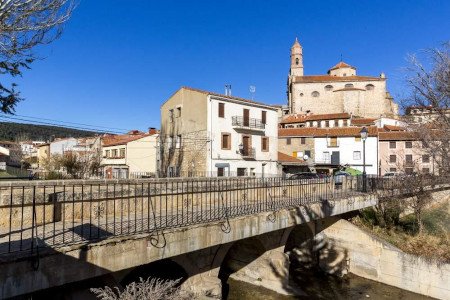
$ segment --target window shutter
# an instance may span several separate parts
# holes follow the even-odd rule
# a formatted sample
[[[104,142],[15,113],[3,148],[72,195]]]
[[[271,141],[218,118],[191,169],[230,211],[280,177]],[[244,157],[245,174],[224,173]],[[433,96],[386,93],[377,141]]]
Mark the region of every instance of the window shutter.
[[[219,103],[219,116],[220,118],[224,118],[224,105],[226,104],[222,103]]]

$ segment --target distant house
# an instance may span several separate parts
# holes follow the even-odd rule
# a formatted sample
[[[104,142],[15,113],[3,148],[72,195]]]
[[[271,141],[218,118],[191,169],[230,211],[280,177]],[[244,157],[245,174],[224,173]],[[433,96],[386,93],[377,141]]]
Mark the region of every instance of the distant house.
[[[9,166],[18,167],[22,166],[21,165],[22,153],[20,145],[18,143],[7,141],[0,141],[0,162],[2,162]]]
[[[159,147],[158,142],[159,133],[156,129],[152,128],[146,133],[135,130],[131,131],[127,134],[121,135],[105,135],[102,139],[102,156],[101,165],[105,178],[111,179],[116,178],[121,179],[133,177],[147,177],[156,176],[158,163]]]
[[[410,106],[406,108],[404,118],[409,122],[414,124],[418,124],[429,123],[434,121],[440,117],[438,116],[443,116],[450,117],[450,108],[437,108],[430,106]]]

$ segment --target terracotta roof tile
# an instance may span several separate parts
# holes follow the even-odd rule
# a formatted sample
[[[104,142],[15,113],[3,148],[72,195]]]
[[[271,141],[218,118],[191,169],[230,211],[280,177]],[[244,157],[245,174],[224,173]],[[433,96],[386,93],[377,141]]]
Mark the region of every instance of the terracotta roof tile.
[[[374,118],[353,118],[351,122],[352,125],[373,125],[376,119]]]
[[[417,140],[419,135],[415,132],[405,131],[391,131],[389,132],[379,132],[379,140],[382,141],[388,141],[407,140]]]
[[[294,79],[294,83],[323,82],[341,82],[368,81],[380,81],[385,80],[385,78],[366,76],[345,76],[341,77],[341,76],[319,75],[311,75],[309,76],[296,76]]]
[[[102,145],[105,147],[119,145],[123,145],[136,140],[149,136],[153,135],[152,134],[144,133],[138,133],[140,134],[129,135],[131,134],[119,135],[107,135],[103,137],[102,138]]]
[[[356,69],[356,68],[342,61],[340,62],[331,68],[330,70],[333,70],[343,68],[349,68]]]
[[[302,160],[296,158],[292,156],[285,154],[281,152],[278,152],[278,162],[283,163],[288,163],[301,164],[305,164],[306,166],[306,162]]]
[[[282,124],[297,123],[309,121],[322,120],[346,119],[348,119],[351,117],[350,114],[346,113],[335,113],[333,114],[312,114],[308,115],[300,114],[296,114],[290,115],[284,118],[280,123]]]
[[[352,136],[356,137],[360,136],[361,128],[357,127],[347,127],[325,128],[308,128],[305,127],[301,128],[278,128],[278,137],[312,137],[341,136],[341,137],[348,136]],[[378,132],[377,127],[373,126],[368,127],[369,132],[369,136],[376,136]]]
[[[387,131],[406,131],[406,128],[404,127],[392,125],[384,125],[383,128]]]

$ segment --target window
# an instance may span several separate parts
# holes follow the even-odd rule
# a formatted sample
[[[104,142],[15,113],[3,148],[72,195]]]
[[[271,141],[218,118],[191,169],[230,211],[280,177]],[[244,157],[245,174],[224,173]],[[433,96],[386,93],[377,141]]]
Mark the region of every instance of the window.
[[[221,149],[222,148],[224,150],[230,150],[231,148],[231,134],[229,133],[222,133]]]
[[[331,160],[330,157],[330,153],[328,152],[323,152],[323,156],[324,162],[329,162]]]
[[[173,138],[171,135],[168,139],[168,145],[169,149],[172,149],[173,147]]]
[[[225,110],[225,103],[218,103],[218,115],[220,118],[224,118]]]
[[[291,145],[291,138],[286,138],[286,145]]]
[[[311,151],[309,150],[305,150],[304,154],[309,158],[311,158]]]
[[[389,162],[392,163],[396,163],[396,155],[390,155],[390,157]]]
[[[123,158],[125,157],[125,148],[121,148],[120,151],[120,157]]]
[[[344,120],[343,122],[343,126],[348,126],[349,125],[349,121],[348,120]]]
[[[261,151],[266,152],[270,151],[269,150],[269,138],[267,137],[262,137],[261,144]]]
[[[217,176],[219,177],[223,177],[224,175],[224,168],[222,167],[218,167],[217,170]]]
[[[361,152],[359,151],[354,151],[353,154],[353,159],[356,160],[361,160]]]
[[[336,147],[338,146],[338,142],[337,137],[330,137],[329,143],[329,147]]]
[[[110,150],[106,150],[105,153],[105,157],[108,157],[106,158],[110,157]]]
[[[344,78],[346,76],[348,75],[345,73],[343,73]]]
[[[312,92],[311,96],[314,97],[319,97],[320,95],[321,94],[317,91],[313,91],[315,92]]]
[[[333,86],[331,85],[326,85],[324,89],[327,91],[332,91],[333,90]]]
[[[345,84],[345,88],[352,88],[355,86],[353,84],[349,83],[350,84]]]
[[[181,107],[177,107],[176,110],[176,116],[177,118],[181,117],[181,110],[182,108]]]
[[[261,120],[263,124],[267,124],[266,121],[267,113],[266,111],[262,111],[261,118]]]
[[[320,128],[322,127],[321,124],[323,122],[319,121],[317,123],[317,127]]]
[[[171,109],[169,111],[169,122],[173,122],[174,120],[174,111],[175,110]]]
[[[413,174],[413,168],[405,168],[405,172],[408,176],[409,175]]]
[[[177,135],[176,140],[176,146],[175,144],[176,149],[177,149],[181,148],[182,138],[182,136],[181,135]]]
[[[295,64],[298,65],[299,65],[299,58],[296,58],[295,60]]]
[[[406,163],[411,164],[413,161],[412,156],[411,154],[407,154],[406,156],[405,154],[405,159]]]
[[[237,168],[237,176],[246,176],[246,172],[247,174],[246,168]]]
[[[366,86],[366,90],[374,90],[374,85],[372,84],[367,84]]]
[[[394,141],[390,141],[389,144],[389,148],[391,149],[395,149],[396,147],[396,142]]]
[[[391,172],[396,172],[397,170],[397,168],[393,167],[388,170]]]
[[[359,136],[360,137],[355,137],[355,142],[361,142],[361,137]]]
[[[410,141],[406,141],[405,144],[405,148],[412,148],[412,142]]]
[[[112,156],[113,158],[117,158],[118,156],[118,150],[117,149],[113,149],[112,152]]]
[[[333,127],[338,127],[338,120],[334,120],[333,122],[332,120]]]
[[[430,158],[429,155],[422,155],[422,163],[429,163],[430,162]]]
[[[300,141],[302,145],[306,144],[306,138],[305,137],[301,137],[300,140]]]
[[[300,93],[301,98],[303,96],[305,95],[302,93]]]
[[[429,174],[430,173],[430,169],[428,168],[422,168],[422,173],[425,174]]]
[[[330,122],[329,121],[325,121],[325,127],[330,127]]]

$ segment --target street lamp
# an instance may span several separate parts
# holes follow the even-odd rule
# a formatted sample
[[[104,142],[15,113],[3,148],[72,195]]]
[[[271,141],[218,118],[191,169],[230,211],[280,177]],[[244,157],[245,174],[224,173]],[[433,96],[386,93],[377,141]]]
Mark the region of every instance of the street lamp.
[[[367,192],[366,177],[366,172],[365,153],[365,143],[368,136],[368,131],[366,127],[363,127],[361,131],[360,132],[361,138],[363,142],[363,192]]]

